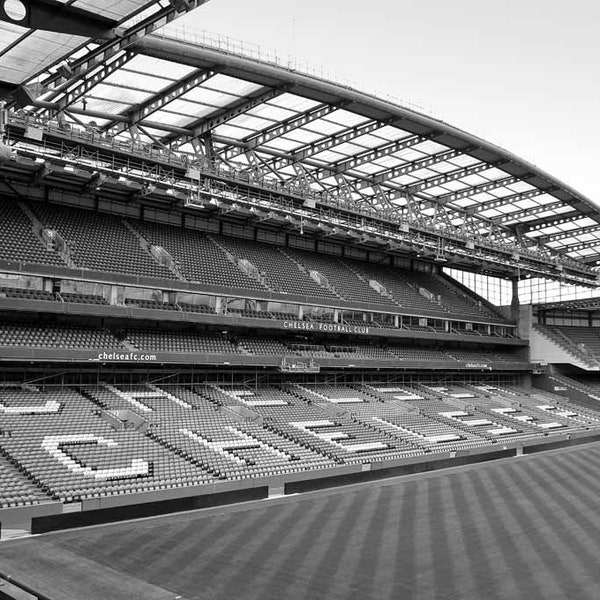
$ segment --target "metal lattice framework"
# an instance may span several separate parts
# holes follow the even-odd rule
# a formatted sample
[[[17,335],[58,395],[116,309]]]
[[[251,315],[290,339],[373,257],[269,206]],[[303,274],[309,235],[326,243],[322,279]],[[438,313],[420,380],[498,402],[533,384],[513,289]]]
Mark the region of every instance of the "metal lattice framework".
[[[83,146],[132,148],[131,143],[145,146],[182,165],[173,178],[189,177],[191,164],[198,184],[206,177],[214,182],[204,188],[215,190],[215,180],[233,182],[234,173],[251,175],[257,195],[278,186],[282,196],[302,207],[309,196],[314,208],[342,210],[413,227],[424,240],[428,231],[440,237],[443,249],[453,249],[460,231],[476,244],[490,241],[512,247],[511,253],[542,252],[548,261],[573,259],[585,271],[600,256],[600,213],[593,203],[560,181],[495,145],[420,113],[331,82],[209,42],[190,41],[190,36],[166,25],[179,14],[199,6],[203,1],[122,2],[119,14],[114,9],[93,19],[94,1],[77,0],[67,5],[55,30],[69,32],[54,34],[61,51],[10,80],[2,75],[19,52],[27,53],[40,25],[35,21],[0,52],[0,87],[9,108],[7,137],[17,153],[25,138],[19,133],[31,123],[57,124],[45,138],[82,144],[72,136],[77,128],[90,132]],[[17,26],[2,19],[0,27],[17,35]],[[82,24],[81,34],[67,43],[65,36],[73,38],[77,17]],[[32,15],[47,1],[26,3]],[[186,196],[171,193],[170,205]]]

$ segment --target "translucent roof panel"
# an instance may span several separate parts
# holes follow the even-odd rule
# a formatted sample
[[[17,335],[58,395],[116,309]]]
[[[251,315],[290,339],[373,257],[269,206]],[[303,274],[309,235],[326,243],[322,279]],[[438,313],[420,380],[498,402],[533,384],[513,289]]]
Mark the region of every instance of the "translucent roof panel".
[[[154,94],[163,90],[178,80],[155,74],[149,74],[138,71],[133,68],[123,68],[109,75],[104,81],[104,84],[118,86],[129,86],[134,85],[136,88],[145,90]],[[133,61],[128,64],[131,66]]]
[[[85,17],[78,13],[69,18],[68,8],[64,18],[66,22],[62,33],[45,31],[21,26],[18,22],[0,21],[0,82],[18,85],[31,79],[46,69],[72,54],[93,38],[100,37],[98,33],[106,27],[107,32],[118,25],[122,24],[142,10],[146,10],[148,14],[159,11],[162,7],[156,0],[125,0],[108,2],[101,0],[73,0],[63,3],[69,7],[89,12],[91,16],[89,22],[85,24]],[[36,3],[25,3],[29,11],[36,12]],[[91,29],[85,29],[86,26],[95,28],[95,34],[91,34]]]
[[[321,103],[288,93],[284,93],[269,101],[269,104],[297,112],[305,112],[317,107]]]
[[[5,25],[4,22],[0,28],[0,37],[3,48],[0,52],[0,80],[13,84],[19,84],[31,78],[47,67],[55,63],[86,42],[87,38],[80,36],[54,33],[34,30],[30,31],[24,30],[21,36],[15,40],[11,32],[4,38]],[[44,48],[44,52],[39,52],[39,48]]]

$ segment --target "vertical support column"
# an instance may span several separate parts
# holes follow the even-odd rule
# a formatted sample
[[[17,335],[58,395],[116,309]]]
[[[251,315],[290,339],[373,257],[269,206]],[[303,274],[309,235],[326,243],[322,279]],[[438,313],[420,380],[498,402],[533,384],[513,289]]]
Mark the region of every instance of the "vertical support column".
[[[268,306],[268,301],[260,300],[256,302],[256,311],[259,312],[267,312]]]
[[[339,309],[334,309],[333,317],[333,321],[336,323],[339,323]]]
[[[224,305],[224,299],[221,297],[216,297],[215,302],[214,310],[216,314],[221,314],[225,311],[223,311]]]
[[[122,301],[124,295],[124,291],[122,287],[114,285],[110,287],[109,297],[108,300],[110,305],[115,305],[119,304],[120,300]]]
[[[519,296],[518,286],[520,278],[516,277],[511,280],[512,284],[512,288],[511,313],[511,318],[518,326],[519,314],[519,309],[520,305]]]
[[[397,328],[398,328],[400,323],[399,316],[400,315],[394,315],[394,327]]]

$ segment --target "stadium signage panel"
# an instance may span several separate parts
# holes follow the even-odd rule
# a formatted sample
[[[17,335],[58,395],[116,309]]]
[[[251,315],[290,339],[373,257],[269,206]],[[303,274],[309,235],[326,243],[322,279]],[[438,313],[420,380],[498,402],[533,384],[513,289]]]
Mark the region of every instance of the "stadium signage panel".
[[[486,363],[466,363],[465,366],[467,368],[472,368],[487,369],[491,367]]]
[[[157,354],[147,354],[135,352],[117,352],[113,351],[109,352],[103,351],[105,352],[100,352],[90,360],[96,361],[123,362],[152,362],[157,360]]]
[[[360,334],[365,335],[369,333],[369,327],[357,325],[350,325],[334,323],[310,322],[287,320],[281,322],[281,328],[289,330],[308,331],[337,333]]]

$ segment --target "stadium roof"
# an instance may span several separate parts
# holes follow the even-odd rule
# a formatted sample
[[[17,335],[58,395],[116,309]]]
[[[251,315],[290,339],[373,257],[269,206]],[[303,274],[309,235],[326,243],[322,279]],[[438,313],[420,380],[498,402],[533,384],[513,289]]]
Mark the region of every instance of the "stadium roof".
[[[336,83],[298,71],[247,49],[184,33],[172,27],[156,29],[176,16],[176,9],[192,8],[204,2],[151,2],[135,1],[112,3],[110,9],[88,0],[61,3],[40,0],[23,3],[34,8],[52,4],[66,7],[65,21],[77,21],[75,10],[91,15],[82,35],[50,33],[9,23],[0,26],[14,37],[0,53],[0,76],[9,108],[26,108],[32,118],[57,120],[62,128],[86,126],[105,141],[146,144],[188,158],[188,164],[218,166],[255,175],[289,189],[304,190],[323,204],[439,230],[454,232],[480,239],[505,239],[521,249],[545,253],[550,257],[570,258],[590,267],[600,263],[600,211],[590,200],[549,174],[506,151],[439,120]],[[23,61],[34,42],[49,49],[31,62]]]

